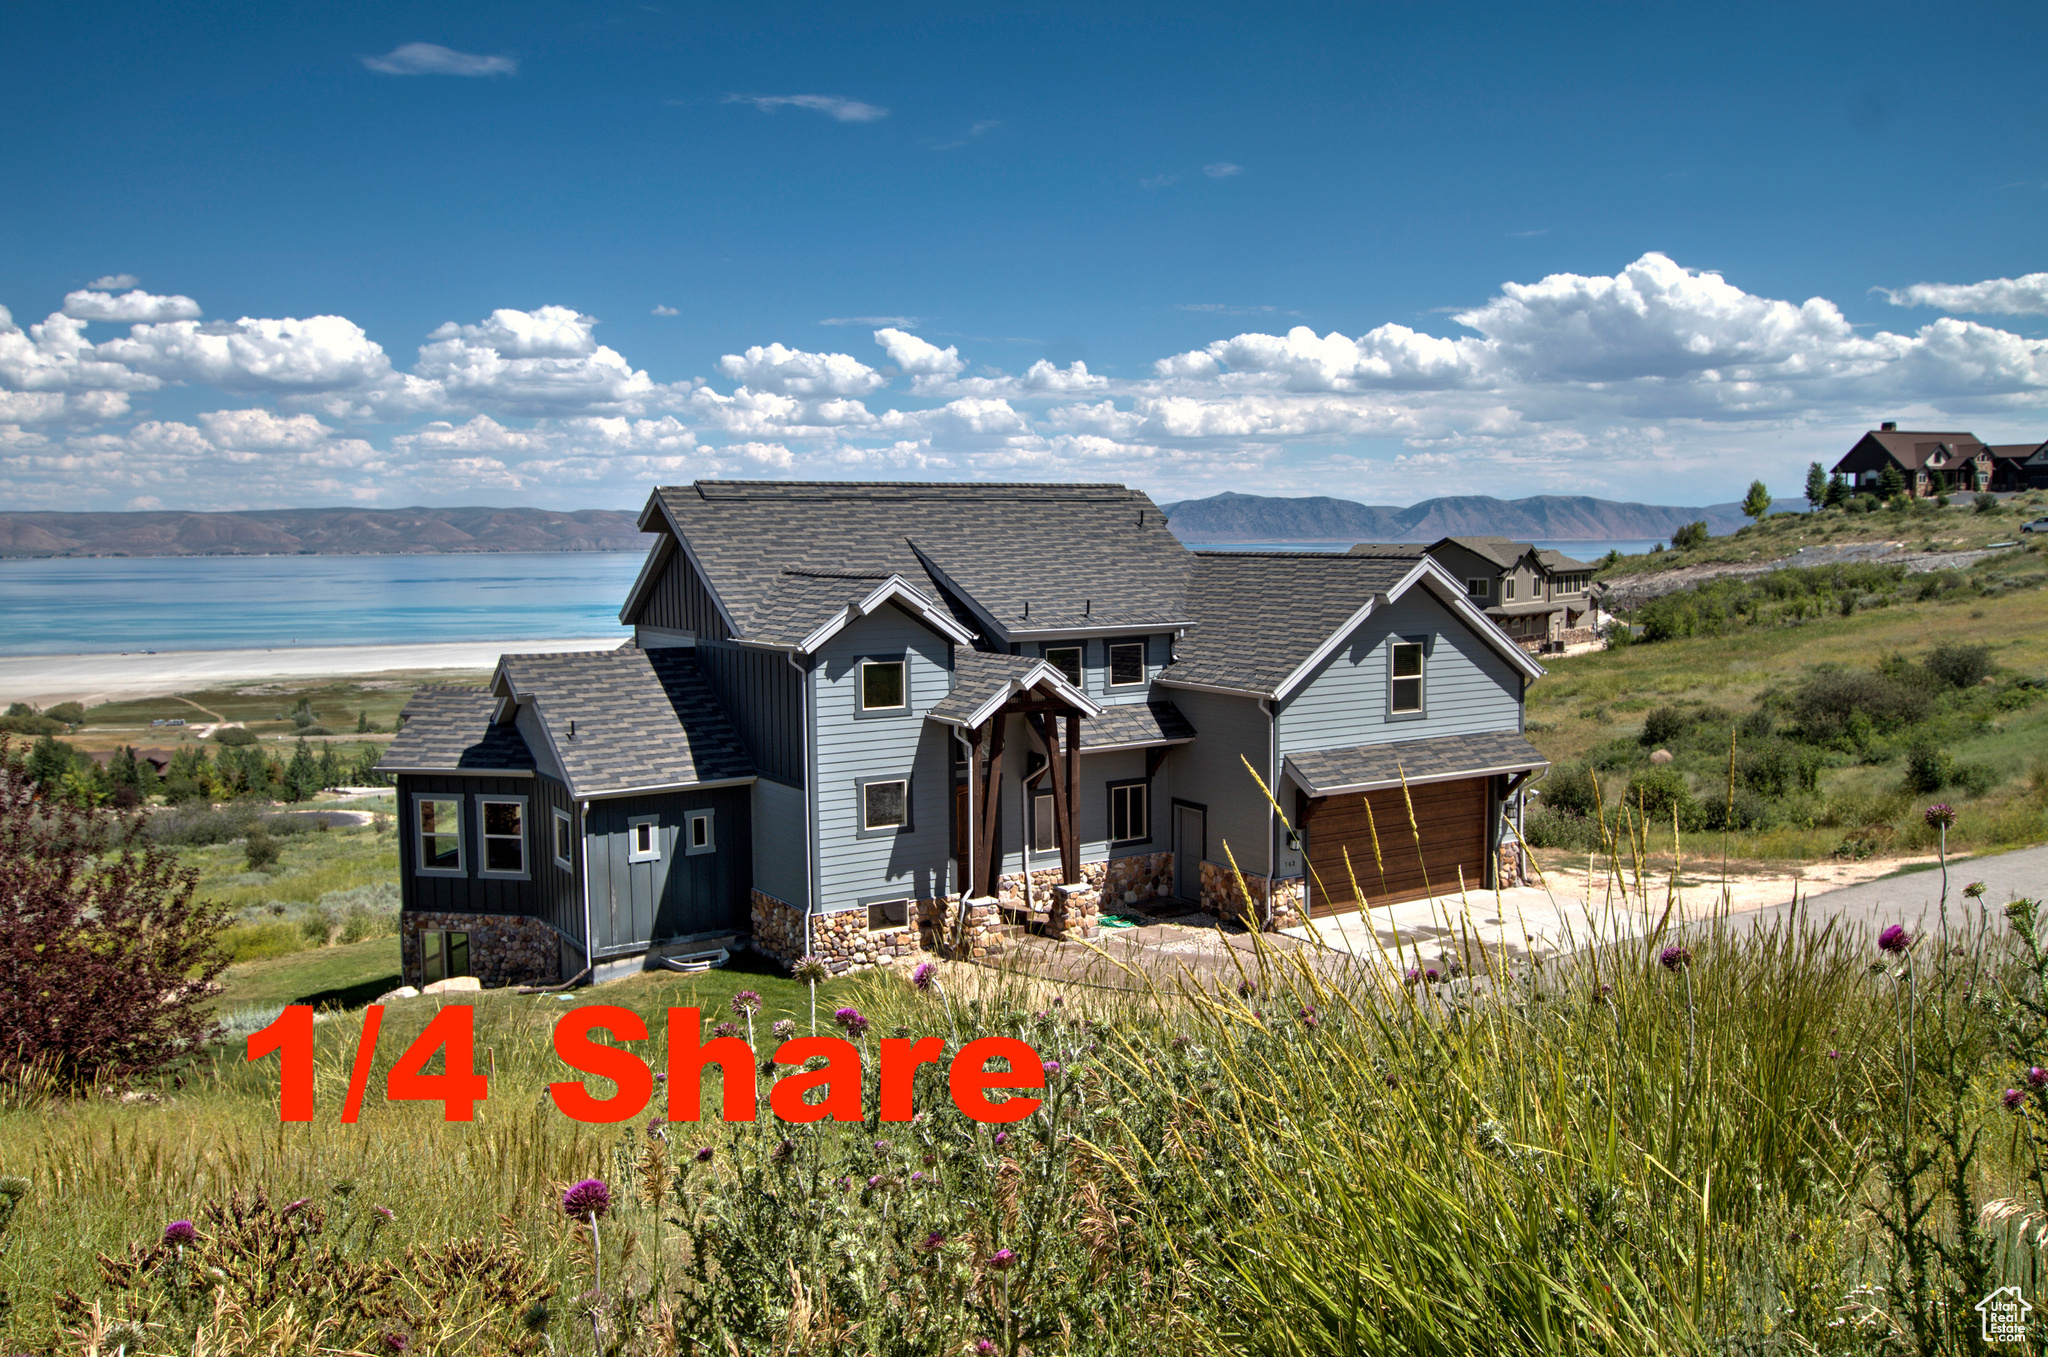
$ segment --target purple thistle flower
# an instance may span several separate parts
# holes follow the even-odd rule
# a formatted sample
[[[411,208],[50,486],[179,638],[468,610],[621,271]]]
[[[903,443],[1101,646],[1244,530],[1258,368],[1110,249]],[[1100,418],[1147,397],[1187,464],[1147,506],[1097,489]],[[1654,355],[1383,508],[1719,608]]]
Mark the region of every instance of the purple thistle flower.
[[[988,1267],[993,1270],[1005,1270],[1013,1266],[1017,1260],[1016,1254],[1008,1248],[997,1250],[988,1260]]]
[[[1422,978],[1421,968],[1411,967],[1404,972],[1404,984],[1412,986],[1420,982]]]
[[[382,1340],[384,1347],[391,1352],[404,1352],[410,1349],[410,1339],[404,1333],[393,1331],[385,1334]]]
[[[1303,1006],[1297,1016],[1304,1026],[1312,1029],[1318,1026],[1320,1020],[1313,1006]]]
[[[796,1028],[794,1021],[790,1019],[781,1019],[772,1024],[771,1031],[778,1040],[787,1040],[794,1035]]]
[[[1053,1060],[1043,1062],[1043,1071],[1048,1076],[1056,1075],[1060,1073],[1063,1067],[1060,1062]]]
[[[2002,1097],[2003,1105],[2009,1110],[2018,1110],[2024,1102],[2025,1094],[2017,1088],[2007,1088]]]
[[[2029,1068],[2026,1078],[2027,1083],[2031,1086],[2037,1088],[2048,1086],[2048,1069],[2038,1066]]]
[[[696,1151],[695,1158],[698,1163],[711,1163],[714,1157],[714,1146],[703,1146]]]
[[[1440,972],[1436,968],[1432,967],[1425,970],[1424,975],[1425,980],[1431,983],[1437,983],[1441,978]]]
[[[656,1072],[653,1076],[654,1081],[658,1083],[666,1082],[668,1075],[664,1072]]]
[[[764,1003],[758,992],[746,990],[736,992],[730,1002],[730,1008],[735,1015],[744,1017],[760,1011]]]
[[[288,1218],[307,1208],[311,1203],[311,1198],[299,1198],[286,1205],[280,1213],[280,1219]]]
[[[712,1028],[713,1039],[734,1038],[739,1035],[740,1028],[731,1021],[721,1021]]]
[[[595,1178],[588,1178],[575,1184],[566,1191],[562,1200],[562,1208],[570,1218],[580,1220],[593,1220],[607,1213],[611,1204],[610,1192],[607,1183]]]
[[[1666,969],[1675,973],[1684,969],[1691,963],[1692,956],[1688,948],[1680,945],[1667,946],[1660,954],[1658,963]]]
[[[867,1184],[870,1189],[878,1188],[882,1184],[883,1178],[879,1175],[874,1175],[869,1178]]]
[[[200,1239],[195,1226],[188,1220],[179,1220],[170,1223],[165,1229],[163,1235],[163,1242],[168,1245],[179,1246],[196,1245]]]
[[[1256,983],[1248,979],[1242,979],[1237,987],[1237,991],[1240,997],[1248,999],[1257,994],[1258,990]]]
[[[1828,1059],[1839,1059],[1841,1054],[1839,1050],[1831,1049],[1828,1053]]]
[[[1922,816],[1929,827],[1941,829],[1953,826],[1956,822],[1956,813],[1951,805],[1944,803],[1936,803],[1928,807]]]
[[[1987,884],[1981,881],[1968,883],[1964,888],[1963,893],[1967,898],[1975,899],[1983,897],[1987,890]]]
[[[864,1034],[870,1025],[868,1020],[855,1008],[848,1006],[835,1010],[833,1018],[850,1036],[858,1037]]]
[[[936,965],[928,961],[919,964],[913,971],[911,981],[914,987],[920,991],[928,992],[936,982]]]
[[[663,1118],[657,1117],[649,1120],[646,1127],[646,1135],[653,1140],[666,1140],[666,1124]]]
[[[1883,929],[1878,938],[1878,945],[1881,951],[1893,954],[1902,954],[1912,945],[1912,937],[1902,924],[1895,923]]]
[[[987,1357],[998,1352],[997,1345],[988,1338],[984,1337],[977,1340],[973,1350],[978,1357]]]
[[[910,1178],[911,1185],[919,1185],[924,1181],[925,1175],[922,1170],[912,1171]]]
[[[1009,1138],[1007,1132],[1000,1131],[995,1134],[993,1141],[994,1145],[999,1148],[1005,1144]]]
[[[387,1206],[380,1205],[372,1207],[373,1212],[379,1216],[384,1222],[388,1223],[395,1220],[395,1211]]]
[[[926,1252],[935,1251],[942,1247],[946,1240],[946,1236],[940,1231],[931,1231],[923,1243],[922,1247]]]

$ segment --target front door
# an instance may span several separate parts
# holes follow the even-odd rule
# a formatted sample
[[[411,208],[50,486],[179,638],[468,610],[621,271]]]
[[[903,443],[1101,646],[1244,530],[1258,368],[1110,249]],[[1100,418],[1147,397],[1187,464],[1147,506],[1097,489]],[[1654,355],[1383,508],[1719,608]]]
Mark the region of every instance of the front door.
[[[1173,841],[1175,894],[1179,898],[1199,901],[1201,894],[1200,863],[1205,852],[1205,812],[1199,807],[1176,803],[1174,807]]]

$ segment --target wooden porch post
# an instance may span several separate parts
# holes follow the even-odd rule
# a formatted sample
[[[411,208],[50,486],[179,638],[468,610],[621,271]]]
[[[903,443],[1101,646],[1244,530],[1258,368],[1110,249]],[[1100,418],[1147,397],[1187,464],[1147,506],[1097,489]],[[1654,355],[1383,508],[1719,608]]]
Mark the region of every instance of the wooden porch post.
[[[1068,712],[1066,719],[1066,757],[1065,780],[1067,784],[1065,852],[1063,856],[1066,884],[1077,884],[1081,881],[1079,854],[1080,850],[1079,816],[1078,811],[1080,799],[1079,777],[1080,737],[1078,713]],[[1056,728],[1058,723],[1056,717],[1050,723]]]
[[[1031,719],[1035,730],[1046,749],[1055,823],[1058,829],[1062,882],[1069,886],[1080,881],[1078,845],[1074,832],[1076,817],[1073,812],[1076,796],[1073,772],[1073,756],[1074,730],[1069,717],[1069,748],[1067,756],[1062,757],[1059,733],[1060,725],[1058,713],[1034,712]]]
[[[998,811],[1002,761],[1008,712],[999,712],[987,723],[991,726],[986,759],[978,843],[977,864],[980,874],[975,883],[977,895],[994,895],[998,871],[999,818]]]

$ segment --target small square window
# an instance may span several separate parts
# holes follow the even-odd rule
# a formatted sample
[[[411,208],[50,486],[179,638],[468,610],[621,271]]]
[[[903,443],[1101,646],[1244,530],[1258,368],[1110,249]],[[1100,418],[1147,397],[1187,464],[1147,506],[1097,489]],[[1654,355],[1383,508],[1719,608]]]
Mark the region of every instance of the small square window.
[[[1076,687],[1081,687],[1083,682],[1083,652],[1080,646],[1047,648],[1044,654],[1045,659]]]
[[[868,831],[882,831],[905,828],[909,824],[907,787],[907,780],[868,781],[862,788],[862,829]]]
[[[523,876],[526,871],[523,800],[480,799],[482,846],[482,871],[484,875]]]
[[[1109,790],[1109,836],[1112,843],[1142,841],[1150,838],[1148,809],[1149,785],[1142,781],[1110,785]]]
[[[554,860],[557,866],[564,870],[573,870],[574,829],[573,820],[568,812],[556,808],[552,815]]]
[[[870,660],[860,662],[860,703],[862,711],[881,711],[902,710],[906,708],[905,662],[899,660],[883,661]]]
[[[422,873],[459,875],[464,872],[461,829],[461,802],[458,798],[420,797],[415,801],[418,836],[418,855],[417,870]]]
[[[686,819],[686,856],[715,852],[714,812],[710,811],[691,812]]]
[[[1139,685],[1145,683],[1145,646],[1143,642],[1113,643],[1109,648],[1110,686],[1124,686]]]
[[[1049,791],[1033,794],[1031,805],[1032,825],[1032,848],[1034,852],[1050,852],[1059,848],[1059,828],[1053,796]]]
[[[1392,647],[1392,674],[1390,700],[1390,711],[1396,714],[1419,713],[1423,710],[1423,691],[1424,645],[1419,642],[1395,642]]]
[[[869,931],[876,932],[908,927],[909,899],[896,899],[870,903],[867,907],[868,920],[867,925]]]
[[[1479,599],[1485,599],[1489,594],[1488,582],[1484,579],[1474,578],[1468,578],[1466,582],[1468,597]]]
[[[635,817],[629,821],[628,832],[629,862],[643,862],[660,860],[661,854],[661,838],[659,817],[655,816]]]

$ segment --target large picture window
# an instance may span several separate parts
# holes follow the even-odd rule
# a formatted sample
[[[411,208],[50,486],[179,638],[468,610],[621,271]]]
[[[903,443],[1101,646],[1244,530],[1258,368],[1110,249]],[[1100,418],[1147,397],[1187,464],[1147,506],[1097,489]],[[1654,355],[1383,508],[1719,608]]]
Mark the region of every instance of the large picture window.
[[[1145,644],[1140,641],[1112,643],[1109,647],[1109,682],[1112,687],[1139,685],[1145,683]]]
[[[1418,641],[1397,641],[1392,645],[1389,711],[1394,714],[1421,714],[1424,709],[1424,644]]]
[[[458,797],[418,796],[415,800],[415,812],[418,837],[418,853],[416,871],[422,874],[464,875],[461,821],[461,801]]]
[[[1113,844],[1143,841],[1150,839],[1149,816],[1149,783],[1141,780],[1109,784],[1108,788],[1109,838]]]
[[[907,709],[906,663],[901,660],[863,660],[859,667],[860,709],[864,712],[899,712]]]
[[[877,779],[860,784],[861,829],[863,833],[892,833],[910,828],[910,811],[907,779]]]
[[[478,797],[481,845],[480,876],[523,877],[527,874],[526,848],[525,799]]]

